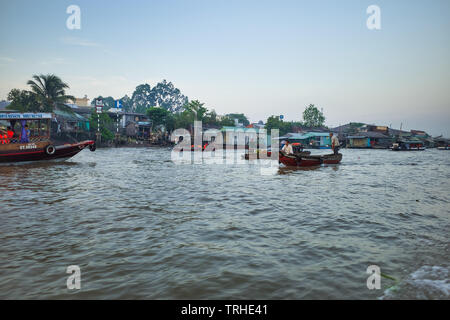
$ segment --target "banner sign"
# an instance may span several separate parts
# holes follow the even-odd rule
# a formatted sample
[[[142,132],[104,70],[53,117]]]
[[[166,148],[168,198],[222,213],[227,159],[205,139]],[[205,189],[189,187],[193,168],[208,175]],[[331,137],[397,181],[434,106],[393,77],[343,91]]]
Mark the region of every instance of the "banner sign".
[[[52,119],[52,114],[50,113],[0,113],[0,120],[17,120],[21,119],[25,120],[36,119]]]

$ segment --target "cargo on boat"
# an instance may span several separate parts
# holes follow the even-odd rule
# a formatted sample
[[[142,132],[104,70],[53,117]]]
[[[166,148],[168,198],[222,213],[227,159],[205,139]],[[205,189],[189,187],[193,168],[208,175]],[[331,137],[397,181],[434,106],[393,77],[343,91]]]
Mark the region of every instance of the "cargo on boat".
[[[56,141],[51,138],[51,127],[53,116],[51,113],[28,113],[0,112],[0,122],[7,128],[0,130],[0,163],[9,163],[33,161],[64,160],[71,158],[88,146],[91,151],[95,151],[96,147],[95,142],[91,140],[80,142]]]

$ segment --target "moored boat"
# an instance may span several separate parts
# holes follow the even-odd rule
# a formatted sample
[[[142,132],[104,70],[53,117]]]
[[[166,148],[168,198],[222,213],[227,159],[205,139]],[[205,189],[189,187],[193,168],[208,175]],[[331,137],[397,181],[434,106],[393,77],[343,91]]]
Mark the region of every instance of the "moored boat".
[[[71,158],[87,147],[94,152],[96,148],[95,142],[91,140],[73,143],[63,142],[57,142],[51,139],[51,126],[52,114],[48,113],[14,113],[6,112],[0,114],[0,120],[9,124],[7,133],[0,133],[0,163],[9,163],[33,161],[63,160]],[[16,128],[21,129],[19,134]]]

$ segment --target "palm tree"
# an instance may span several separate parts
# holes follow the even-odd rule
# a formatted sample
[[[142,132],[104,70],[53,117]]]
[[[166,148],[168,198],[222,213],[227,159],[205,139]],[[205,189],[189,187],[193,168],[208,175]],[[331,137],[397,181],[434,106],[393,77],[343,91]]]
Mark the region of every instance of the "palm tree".
[[[197,120],[202,121],[208,110],[207,108],[203,107],[204,103],[200,103],[198,100],[194,100],[185,105],[185,110],[194,114],[194,119]]]
[[[66,111],[73,112],[71,108],[65,105],[70,100],[75,101],[75,97],[66,94],[65,90],[70,87],[65,83],[58,77],[54,74],[40,75],[33,75],[34,80],[30,80],[26,83],[31,87],[32,92],[36,95],[39,102],[41,111],[46,112],[51,112],[58,109]]]

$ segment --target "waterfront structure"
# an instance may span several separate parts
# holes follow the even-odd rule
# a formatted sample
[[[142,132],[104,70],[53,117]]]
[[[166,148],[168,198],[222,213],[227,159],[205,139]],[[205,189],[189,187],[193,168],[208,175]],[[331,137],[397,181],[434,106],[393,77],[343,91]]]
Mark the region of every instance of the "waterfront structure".
[[[379,132],[367,131],[368,132],[363,132],[353,135],[347,136],[347,144],[346,144],[348,148],[367,148],[386,149],[390,147],[392,143],[392,138],[386,135]]]
[[[237,147],[239,143],[239,139],[244,139],[243,143],[248,146],[251,134],[258,136],[264,128],[257,128],[259,127],[254,128],[241,126],[223,126],[221,130],[223,134],[223,138],[224,144],[233,145]],[[267,147],[271,146],[271,137],[270,132],[266,132],[267,136],[267,140],[266,145]],[[257,145],[259,142],[257,139]]]
[[[75,98],[74,104],[75,104],[80,107],[88,107],[90,106],[88,97],[87,96],[86,94],[83,98]]]
[[[81,131],[90,131],[90,123],[89,119],[82,115],[75,112],[71,113],[61,110],[57,109],[54,112],[55,118],[58,125],[58,131],[68,132],[73,133],[77,133]]]

